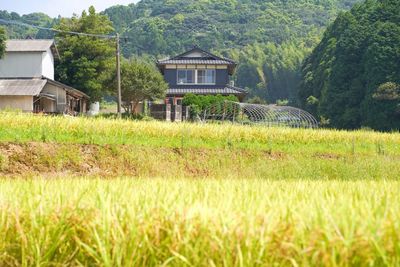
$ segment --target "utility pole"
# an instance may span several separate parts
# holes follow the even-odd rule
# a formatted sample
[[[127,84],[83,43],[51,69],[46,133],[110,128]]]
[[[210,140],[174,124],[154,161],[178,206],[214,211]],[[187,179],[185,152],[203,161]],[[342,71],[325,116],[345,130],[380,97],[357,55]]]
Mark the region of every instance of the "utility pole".
[[[118,93],[117,106],[118,117],[121,118],[121,101],[122,103],[121,94],[121,78],[120,59],[120,42],[119,33],[117,33],[116,36],[116,51],[117,77],[117,89]]]

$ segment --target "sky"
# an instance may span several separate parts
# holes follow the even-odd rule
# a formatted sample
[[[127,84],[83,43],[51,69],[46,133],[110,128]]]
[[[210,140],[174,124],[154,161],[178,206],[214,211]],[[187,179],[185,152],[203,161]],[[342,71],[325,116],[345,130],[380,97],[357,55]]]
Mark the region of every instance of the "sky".
[[[41,12],[46,14],[52,17],[56,17],[59,15],[66,17],[70,17],[73,13],[80,14],[84,9],[88,9],[88,7],[92,5],[97,9],[95,10],[99,12],[113,5],[122,4],[120,5],[125,5],[129,4],[133,2],[137,2],[137,0],[0,0],[0,10],[6,10],[10,12],[13,11],[19,13],[20,15],[25,14],[36,12]]]

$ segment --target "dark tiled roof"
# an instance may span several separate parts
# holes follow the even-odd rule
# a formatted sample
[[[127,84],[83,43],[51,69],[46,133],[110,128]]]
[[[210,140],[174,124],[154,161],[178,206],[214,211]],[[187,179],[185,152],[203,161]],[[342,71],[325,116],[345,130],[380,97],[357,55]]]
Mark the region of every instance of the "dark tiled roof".
[[[217,56],[211,53],[197,47],[194,48],[184,53],[177,56],[165,59],[160,60],[159,59],[157,63],[160,65],[171,64],[204,64],[227,65],[235,65],[235,62],[233,60],[226,58]],[[192,53],[197,52],[203,55],[202,57],[189,57],[188,55]]]
[[[236,64],[231,61],[222,59],[192,59],[187,58],[183,59],[170,59],[162,60],[158,61],[158,64],[162,65],[169,64],[186,64],[191,65],[200,64],[219,65],[231,65]]]
[[[167,94],[168,95],[181,95],[190,93],[197,94],[219,94],[226,95],[233,94],[231,95],[243,94],[247,94],[246,90],[241,88],[230,86],[225,86],[227,87],[215,88],[172,88],[168,89]]]

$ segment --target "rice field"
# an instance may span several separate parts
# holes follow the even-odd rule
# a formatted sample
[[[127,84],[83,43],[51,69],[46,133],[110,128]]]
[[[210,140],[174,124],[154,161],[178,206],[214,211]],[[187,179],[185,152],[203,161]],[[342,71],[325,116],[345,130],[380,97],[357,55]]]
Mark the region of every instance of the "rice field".
[[[0,266],[400,266],[400,133],[379,133],[366,130],[355,131],[317,130],[254,127],[228,124],[181,124],[90,118],[44,117],[13,113],[1,113],[0,118],[0,232]]]
[[[142,179],[122,178],[116,180],[90,179],[68,179],[25,181],[0,181],[0,230],[2,237],[0,244],[0,266],[7,266],[398,266],[400,262],[400,201],[398,181],[275,181],[260,179],[236,179],[204,180],[149,178]]]
[[[271,128],[230,124],[220,125],[216,124],[167,123],[155,121],[150,122],[96,118],[57,117],[41,116],[17,113],[0,113],[0,139],[4,142],[13,142],[17,143],[33,141],[63,143],[124,145],[128,144],[153,147],[164,147],[233,148],[256,149],[273,149],[293,153],[304,153],[322,151],[344,153],[373,153],[400,154],[400,133],[381,133],[364,130],[357,131],[319,130],[283,128]]]

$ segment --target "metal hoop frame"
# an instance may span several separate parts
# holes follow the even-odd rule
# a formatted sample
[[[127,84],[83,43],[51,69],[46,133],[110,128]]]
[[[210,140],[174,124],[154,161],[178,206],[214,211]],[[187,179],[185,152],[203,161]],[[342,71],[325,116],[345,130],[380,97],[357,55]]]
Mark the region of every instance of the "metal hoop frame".
[[[295,107],[285,106],[271,105],[251,104],[226,101],[221,104],[217,104],[208,109],[203,111],[201,118],[201,120],[205,122],[210,121],[230,121],[235,123],[250,124],[258,124],[271,127],[274,126],[278,126],[298,128],[318,128],[318,121],[308,112]]]

